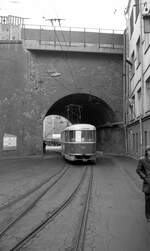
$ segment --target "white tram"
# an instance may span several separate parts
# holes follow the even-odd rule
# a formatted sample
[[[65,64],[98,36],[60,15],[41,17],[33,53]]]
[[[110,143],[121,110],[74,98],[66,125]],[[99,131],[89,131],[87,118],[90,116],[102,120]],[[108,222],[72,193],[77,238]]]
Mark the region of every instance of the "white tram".
[[[65,159],[73,161],[79,160],[86,161],[90,160],[96,163],[96,130],[95,126],[88,124],[74,124],[64,129],[61,134],[62,156],[63,155]]]

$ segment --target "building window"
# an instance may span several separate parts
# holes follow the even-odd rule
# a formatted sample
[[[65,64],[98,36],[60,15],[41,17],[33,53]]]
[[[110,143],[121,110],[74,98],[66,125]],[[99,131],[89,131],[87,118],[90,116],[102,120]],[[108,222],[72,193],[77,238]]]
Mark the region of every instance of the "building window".
[[[139,144],[138,139],[138,133],[136,133],[136,152],[138,152],[138,147],[139,149],[138,144]]]
[[[150,75],[149,77],[146,81],[146,110],[150,110]]]
[[[147,131],[144,131],[144,145],[146,149],[147,146]]]
[[[150,46],[150,34],[145,34],[145,39],[144,37],[145,45],[145,54],[147,51]]]
[[[130,116],[130,120],[131,120],[135,119],[135,94],[134,97],[133,95],[131,99],[129,99],[129,108]]]
[[[131,55],[131,62],[132,64],[130,70],[131,68],[131,72],[129,73],[131,73],[131,77],[134,75],[135,71],[135,55],[133,50],[133,53]]]
[[[136,21],[139,13],[139,0],[135,0],[135,11]]]
[[[135,137],[135,133],[133,133],[133,152],[135,152],[135,144],[136,146]]]
[[[141,104],[142,99],[141,92],[141,88],[139,88],[139,90],[137,92],[137,115],[140,115],[141,113],[141,108],[142,102]]]
[[[141,58],[140,45],[140,37],[139,37],[136,44],[137,58],[137,68],[141,62]]]
[[[128,146],[129,152],[132,152],[133,150],[133,132],[134,131],[130,130],[128,136]]]
[[[133,8],[131,13],[130,20],[130,36],[131,38],[134,28],[133,15]]]

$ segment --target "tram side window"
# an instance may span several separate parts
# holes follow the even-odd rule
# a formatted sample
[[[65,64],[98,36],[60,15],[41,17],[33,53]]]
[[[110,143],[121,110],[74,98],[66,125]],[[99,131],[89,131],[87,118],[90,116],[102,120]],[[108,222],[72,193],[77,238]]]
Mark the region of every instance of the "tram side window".
[[[92,131],[92,138],[95,142],[96,140],[96,131]]]
[[[65,135],[63,131],[61,134],[61,140],[64,141],[65,139]]]
[[[68,131],[65,131],[65,141],[68,142],[69,140],[69,138]]]
[[[69,141],[71,142],[75,142],[75,131],[69,131]]]

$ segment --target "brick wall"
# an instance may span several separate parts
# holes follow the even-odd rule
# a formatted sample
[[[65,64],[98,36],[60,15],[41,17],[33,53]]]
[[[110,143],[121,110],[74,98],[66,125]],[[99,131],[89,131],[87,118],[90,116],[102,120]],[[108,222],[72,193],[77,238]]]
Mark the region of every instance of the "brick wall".
[[[1,144],[0,151],[1,155],[30,155],[42,153],[43,120],[49,108],[57,101],[63,97],[71,94],[82,93],[92,94],[105,102],[113,111],[116,117],[116,121],[122,121],[122,63],[122,57],[118,55],[111,55],[88,53],[72,53],[41,51],[25,51],[21,44],[13,43],[4,44],[0,44],[0,77],[1,81],[0,94],[0,114],[1,118],[0,125],[0,132]],[[3,137],[5,133],[12,134],[17,136],[17,146],[16,150],[8,151],[3,151]],[[61,73],[59,77],[52,77],[51,74],[55,72]],[[113,143],[113,137],[109,147],[114,150]],[[118,142],[122,136],[117,135]],[[103,144],[107,144],[104,139]],[[104,150],[107,147],[103,146]],[[119,150],[116,147],[116,152]]]

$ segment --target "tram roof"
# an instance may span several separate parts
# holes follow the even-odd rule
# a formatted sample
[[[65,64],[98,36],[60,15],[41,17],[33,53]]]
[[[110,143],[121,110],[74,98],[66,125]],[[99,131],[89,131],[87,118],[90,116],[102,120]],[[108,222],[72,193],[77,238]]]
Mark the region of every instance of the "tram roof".
[[[64,131],[69,130],[96,130],[96,127],[90,124],[76,124],[69,126],[64,129]]]

